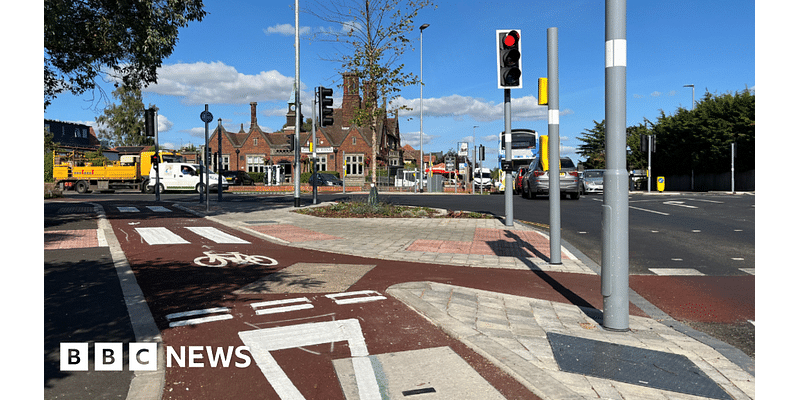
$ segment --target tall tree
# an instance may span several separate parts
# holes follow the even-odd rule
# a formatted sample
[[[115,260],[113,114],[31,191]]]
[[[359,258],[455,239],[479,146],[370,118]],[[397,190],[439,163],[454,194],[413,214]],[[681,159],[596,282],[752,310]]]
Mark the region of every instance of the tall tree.
[[[99,138],[108,140],[112,146],[138,146],[155,144],[153,138],[145,136],[144,106],[140,89],[120,86],[113,92],[113,96],[120,101],[119,105],[113,103],[104,109],[103,115],[96,117],[96,121],[99,127]]]
[[[178,39],[178,29],[187,26],[190,21],[201,21],[205,14],[202,0],[153,0],[131,1],[105,0],[44,0],[44,105],[45,109],[60,92],[68,91],[77,95],[96,87],[97,75],[107,74],[127,86],[142,87],[157,81],[156,69],[161,66],[162,60],[171,54]]]
[[[341,31],[322,31],[314,37],[324,41],[337,42],[349,47],[336,56],[336,61],[341,62],[343,72],[353,72],[363,84],[363,107],[355,113],[352,123],[370,128],[372,144],[370,160],[377,161],[377,129],[378,121],[386,116],[387,111],[380,107],[379,102],[384,101],[388,104],[399,95],[401,88],[419,83],[416,74],[404,71],[404,64],[398,64],[399,59],[410,45],[410,41],[407,37],[416,27],[414,20],[420,10],[433,4],[432,0],[341,0],[337,1],[316,2],[318,11],[310,11],[310,13],[327,22],[339,25],[345,28]],[[372,183],[376,182],[377,162],[372,162]]]
[[[594,121],[594,128],[585,130],[578,139],[583,142],[577,149],[579,154],[587,159],[583,164],[586,169],[606,169],[605,153],[606,137],[605,120],[600,122]],[[626,162],[628,170],[637,169],[646,167],[646,155],[642,153],[639,147],[641,136],[650,134],[645,122],[632,126],[626,127],[626,142],[630,151],[627,151]]]

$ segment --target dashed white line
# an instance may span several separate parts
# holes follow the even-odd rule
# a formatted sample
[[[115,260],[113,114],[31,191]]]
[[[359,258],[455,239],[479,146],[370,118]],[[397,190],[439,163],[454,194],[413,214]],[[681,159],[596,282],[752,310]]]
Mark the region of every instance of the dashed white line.
[[[650,271],[657,275],[662,276],[703,276],[706,275],[700,272],[695,269],[687,268],[649,268]]]
[[[289,299],[251,303],[250,305],[255,311],[256,315],[260,315],[280,313],[314,308],[309,299],[305,297],[301,298]],[[295,303],[303,303],[301,304],[294,304]],[[291,304],[293,305],[284,305],[286,304]],[[282,306],[280,307],[274,307],[276,306]]]
[[[206,309],[188,311],[169,314],[165,317],[169,321],[191,316],[223,313],[227,314],[213,315],[203,317],[184,320],[173,321],[169,323],[170,327],[193,325],[210,322],[231,319],[234,317],[230,314],[230,309],[226,307],[215,307]]]

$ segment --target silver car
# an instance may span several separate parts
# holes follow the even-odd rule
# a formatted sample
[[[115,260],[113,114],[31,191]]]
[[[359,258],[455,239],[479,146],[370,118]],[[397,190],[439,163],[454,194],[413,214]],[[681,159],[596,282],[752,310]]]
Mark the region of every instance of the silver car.
[[[528,171],[522,181],[522,196],[526,198],[534,198],[540,194],[545,194],[549,193],[549,175],[548,171],[544,171],[540,162],[540,158],[536,158],[530,165]],[[560,193],[563,195],[569,195],[571,199],[578,200],[580,197],[581,188],[580,187],[578,173],[574,164],[571,159],[565,157],[560,159]]]
[[[604,169],[590,169],[584,171],[583,176],[583,183],[582,181],[583,189],[583,193],[601,193],[603,190],[603,179]]]

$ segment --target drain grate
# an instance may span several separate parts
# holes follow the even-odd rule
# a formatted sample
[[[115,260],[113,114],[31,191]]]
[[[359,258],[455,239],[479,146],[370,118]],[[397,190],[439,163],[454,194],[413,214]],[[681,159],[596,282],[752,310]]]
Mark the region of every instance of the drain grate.
[[[89,206],[72,206],[70,207],[62,207],[58,209],[57,213],[60,214],[67,214],[88,213],[92,213],[94,210],[94,208]]]
[[[580,374],[648,387],[709,398],[727,400],[732,398],[691,361],[686,356],[576,337],[548,332],[547,336],[559,367],[562,371]]]

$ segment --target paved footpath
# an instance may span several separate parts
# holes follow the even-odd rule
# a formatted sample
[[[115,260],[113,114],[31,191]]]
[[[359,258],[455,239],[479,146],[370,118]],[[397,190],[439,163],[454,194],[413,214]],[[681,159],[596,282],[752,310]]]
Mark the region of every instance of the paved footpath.
[[[423,280],[396,284],[388,288],[387,292],[509,374],[542,399],[693,399],[704,398],[727,399],[751,399],[755,397],[754,362],[736,349],[683,326],[631,291],[630,332],[604,331],[598,304],[552,300],[506,293],[514,290],[483,290]],[[208,219],[293,247],[381,259],[419,262],[466,267],[533,271],[549,279],[552,286],[561,286],[560,291],[570,293],[572,286],[596,276],[599,268],[575,250],[562,247],[562,265],[549,265],[549,237],[519,222],[508,228],[498,219],[338,219],[313,217],[291,212],[291,208],[275,208],[270,210],[236,212],[211,208]],[[206,216],[205,209],[193,204],[183,204],[184,208]]]

